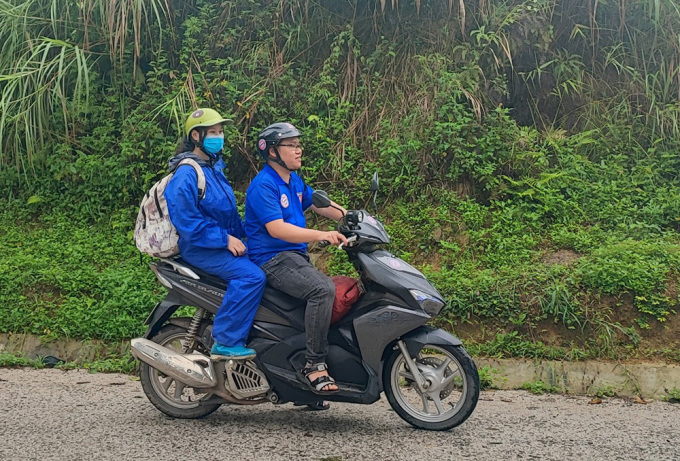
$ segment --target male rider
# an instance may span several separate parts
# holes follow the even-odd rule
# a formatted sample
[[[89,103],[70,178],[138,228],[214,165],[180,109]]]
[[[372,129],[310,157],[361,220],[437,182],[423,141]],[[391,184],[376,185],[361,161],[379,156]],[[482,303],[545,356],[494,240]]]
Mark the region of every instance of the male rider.
[[[315,241],[327,241],[334,245],[347,242],[346,238],[337,231],[321,231],[306,228],[304,211],[308,208],[325,217],[336,220],[342,217],[346,210],[334,203],[335,208],[316,208],[312,203],[312,189],[294,172],[301,167],[303,149],[300,143],[301,134],[291,123],[275,123],[264,129],[258,136],[258,150],[266,163],[263,169],[252,181],[246,194],[245,229],[248,238],[250,259],[264,270],[268,284],[292,296],[306,300],[305,327],[307,337],[306,348],[306,365],[298,374],[314,393],[321,394],[337,391],[338,387],[328,373],[325,361],[328,350],[327,338],[336,288],[330,278],[316,269],[311,263],[307,251],[307,243]]]

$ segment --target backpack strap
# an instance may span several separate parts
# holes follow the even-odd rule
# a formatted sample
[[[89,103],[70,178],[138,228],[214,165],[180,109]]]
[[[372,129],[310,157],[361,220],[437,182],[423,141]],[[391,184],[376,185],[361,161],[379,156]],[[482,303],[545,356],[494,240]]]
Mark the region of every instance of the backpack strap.
[[[206,183],[205,175],[201,166],[194,160],[190,158],[186,158],[181,160],[177,168],[182,165],[189,165],[193,167],[196,173],[197,177],[198,193],[198,197],[199,201],[205,197]]]

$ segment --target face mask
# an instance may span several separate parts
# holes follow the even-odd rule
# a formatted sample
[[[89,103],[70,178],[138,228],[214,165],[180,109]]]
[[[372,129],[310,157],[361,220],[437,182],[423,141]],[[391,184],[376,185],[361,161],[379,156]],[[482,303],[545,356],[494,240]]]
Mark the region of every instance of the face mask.
[[[223,149],[224,145],[224,135],[220,136],[207,136],[203,141],[203,150],[208,154],[213,157],[217,154]]]

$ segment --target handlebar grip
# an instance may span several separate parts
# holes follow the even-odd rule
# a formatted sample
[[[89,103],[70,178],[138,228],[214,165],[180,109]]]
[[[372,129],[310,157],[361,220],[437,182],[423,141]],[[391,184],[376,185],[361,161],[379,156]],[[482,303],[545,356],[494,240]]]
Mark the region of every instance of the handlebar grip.
[[[321,242],[320,240],[318,244],[319,248],[324,248],[330,245],[330,241],[326,240],[322,240]]]

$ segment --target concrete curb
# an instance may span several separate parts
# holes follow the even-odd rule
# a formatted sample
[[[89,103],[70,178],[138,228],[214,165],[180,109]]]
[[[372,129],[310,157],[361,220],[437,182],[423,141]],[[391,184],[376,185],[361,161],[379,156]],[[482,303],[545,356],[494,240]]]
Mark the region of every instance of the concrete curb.
[[[97,340],[62,340],[46,341],[37,335],[25,334],[0,333],[0,352],[18,353],[28,358],[52,356],[71,362],[87,362],[106,358],[112,355],[119,355],[129,350],[129,341],[107,343]]]
[[[571,362],[563,361],[534,361],[518,359],[506,359],[474,358],[478,367],[488,366],[494,370],[491,377],[494,386],[503,389],[517,389],[526,384],[540,381],[561,392],[578,395],[595,395],[600,394],[624,397],[640,396],[646,398],[660,399],[668,396],[668,391],[680,388],[680,365],[660,362],[622,362],[588,361]]]
[[[624,362],[582,361],[576,362],[515,359],[499,359],[478,357],[474,359],[479,368],[486,366],[491,368],[491,376],[493,387],[501,389],[518,389],[525,385],[541,381],[554,390],[576,395],[592,395],[601,394],[625,397],[640,396],[646,398],[660,399],[668,396],[668,391],[680,388],[680,365],[660,362]],[[125,353],[129,348],[129,342],[106,343],[95,340],[58,340],[46,342],[36,335],[24,334],[0,334],[0,352],[19,353],[28,358],[42,357],[51,355],[67,361],[84,362],[91,361]]]

